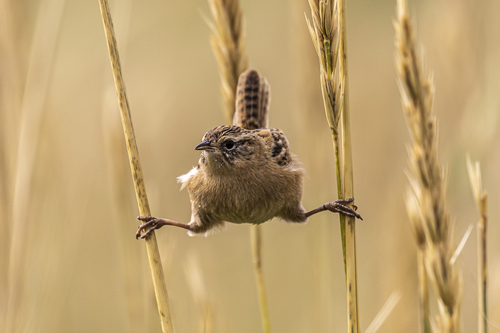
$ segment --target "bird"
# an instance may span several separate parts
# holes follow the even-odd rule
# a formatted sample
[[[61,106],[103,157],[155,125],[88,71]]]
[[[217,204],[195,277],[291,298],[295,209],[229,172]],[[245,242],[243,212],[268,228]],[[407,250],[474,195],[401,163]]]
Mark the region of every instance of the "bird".
[[[139,216],[138,220],[143,221],[136,233],[136,238],[146,238],[152,231],[168,225],[187,229],[189,235],[208,235],[225,228],[227,222],[237,224],[247,223],[257,225],[276,218],[293,223],[305,223],[311,215],[324,211],[345,214],[362,220],[356,206],[350,207],[355,198],[340,199],[326,203],[310,211],[306,211],[301,203],[304,169],[297,156],[290,152],[289,143],[284,133],[276,128],[268,128],[268,114],[270,103],[270,86],[267,80],[255,70],[249,69],[240,75],[237,86],[235,111],[233,125],[224,125],[210,129],[194,149],[200,152],[199,163],[187,173],[178,177],[182,189],[187,188],[191,203],[191,221],[186,224],[168,219],[151,216]]]

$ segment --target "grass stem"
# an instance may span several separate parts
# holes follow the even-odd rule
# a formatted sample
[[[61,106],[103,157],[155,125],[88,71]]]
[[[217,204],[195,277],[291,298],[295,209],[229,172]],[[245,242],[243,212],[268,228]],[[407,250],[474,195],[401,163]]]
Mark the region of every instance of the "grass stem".
[[[473,164],[469,156],[467,158],[467,165],[473,196],[478,210],[480,214],[480,219],[477,225],[477,232],[478,280],[478,333],[487,333],[487,325],[488,321],[487,316],[487,286],[488,280],[487,257],[487,195],[482,188],[481,172],[479,162]]]
[[[248,58],[246,52],[246,34],[243,14],[240,8],[239,0],[208,0],[214,22],[207,22],[212,31],[211,42],[212,48],[218,64],[221,81],[221,90],[225,106],[225,114],[228,122],[238,126],[242,125],[238,123],[232,123],[238,118],[233,119],[235,111],[236,92],[236,88],[240,74],[244,72],[248,66]],[[261,255],[262,239],[262,227],[257,225],[253,225],[249,228],[251,233],[250,238],[252,250],[252,260],[253,260],[258,292],[263,326],[266,333],[270,332],[270,322],[263,275]]]
[[[319,58],[320,66],[320,78],[325,111],[332,134],[336,164],[337,187],[339,199],[354,197],[353,185],[352,152],[350,134],[350,124],[348,92],[347,52],[346,43],[345,0],[325,1],[309,0],[312,17],[312,23],[306,18],[312,40]],[[355,219],[339,213],[341,229],[342,248],[346,281],[348,313],[348,326],[349,332],[359,332],[358,309],[357,282]],[[342,135],[339,145],[339,131]],[[342,117],[342,121],[339,130],[339,122]],[[340,149],[343,153],[340,159]]]
[[[115,34],[108,2],[107,0],[99,0],[101,12],[108,48],[116,90],[118,97],[122,122],[127,148],[140,214],[143,216],[150,216],[151,214],[140,163],[138,150],[133,129],[129,105],[126,94],[125,84],[122,75],[121,66],[116,41]],[[159,251],[155,234],[153,231],[145,240],[153,280],[153,284],[163,333],[169,333],[173,332],[173,325],[170,312],[170,308],[167,290]]]
[[[460,312],[462,296],[462,284],[459,272],[452,258],[454,251],[453,229],[446,206],[446,175],[438,160],[438,135],[436,119],[432,112],[432,103],[434,95],[434,87],[431,79],[425,76],[420,67],[412,25],[409,19],[406,0],[397,0],[398,19],[395,24],[396,30],[397,52],[396,54],[399,84],[403,107],[412,139],[412,144],[409,149],[410,171],[408,175],[410,186],[406,199],[406,204],[411,227],[417,244],[417,250],[423,253],[427,278],[421,272],[419,276],[422,299],[423,330],[426,330],[428,316],[426,312],[429,305],[424,294],[428,278],[435,292],[438,304],[438,314],[435,318],[440,332],[460,332]]]
[[[235,100],[236,88],[240,74],[244,72],[248,66],[248,58],[246,52],[246,35],[244,17],[238,0],[208,0],[209,5],[213,18],[213,23],[207,20],[208,25],[212,32],[211,39],[211,45],[218,64],[221,81],[221,91],[224,103],[226,119],[231,123],[235,112]]]
[[[311,10],[312,20],[310,22],[306,15],[306,20],[311,37],[319,59],[320,69],[320,81],[326,118],[332,134],[332,138],[336,163],[336,174],[338,198],[343,198],[342,187],[339,141],[339,130],[338,126],[342,107],[344,102],[344,81],[340,79],[338,69],[339,44],[338,31],[338,3],[330,1],[309,0],[309,6]],[[343,255],[344,269],[346,274],[346,254],[345,231],[345,220],[341,213],[339,216],[340,222],[342,250]]]
[[[487,201],[487,197],[485,194],[481,199],[480,203],[481,205],[481,216],[477,226],[477,236],[478,258],[478,333],[487,333],[488,320],[487,315],[487,284],[488,280],[487,259],[487,251],[486,247],[487,243],[487,217],[486,213]]]
[[[422,332],[426,333],[430,333],[431,331],[430,315],[429,302],[428,281],[427,276],[427,271],[425,263],[425,249],[421,247],[418,250],[418,260],[417,264],[418,268],[419,284],[419,300]]]
[[[336,173],[337,185],[338,199],[343,198],[342,188],[341,171],[340,164],[339,149],[339,143],[338,136],[332,130],[332,136],[334,144],[335,157],[336,165]],[[339,214],[340,224],[341,241],[343,258],[344,268],[344,272],[347,280],[346,256],[346,236],[345,217],[343,214]]]
[[[26,287],[26,271],[31,267],[28,258],[33,249],[28,242],[30,229],[36,225],[36,221],[30,216],[33,192],[33,182],[39,146],[40,134],[44,117],[44,113],[52,71],[55,51],[64,9],[65,0],[51,0],[42,4],[38,12],[33,35],[21,106],[21,110],[10,110],[11,112],[20,114],[20,125],[15,153],[16,159],[13,175],[13,194],[10,221],[10,241],[7,246],[7,282],[8,294],[3,297],[7,302],[5,332],[14,332],[26,330],[27,315],[26,310],[22,310],[23,303],[33,305],[34,295],[28,294]],[[9,232],[8,227],[5,232]]]
[[[270,321],[264,280],[262,268],[262,225],[255,225],[251,227],[251,237],[252,255],[254,267],[258,290],[259,299],[263,329],[264,333],[271,333]]]
[[[342,147],[343,195],[344,198],[354,197],[352,154],[350,123],[349,102],[347,49],[346,30],[346,19],[345,0],[338,0],[338,19],[340,31],[339,36],[339,52],[338,56],[339,62],[339,74],[344,82],[343,86],[344,94],[343,110],[341,112],[341,116],[342,120],[340,124],[342,136]],[[355,229],[355,217],[344,216],[345,222],[346,264],[347,296],[348,314],[348,332],[353,333],[359,331],[359,317],[357,269],[356,236]]]

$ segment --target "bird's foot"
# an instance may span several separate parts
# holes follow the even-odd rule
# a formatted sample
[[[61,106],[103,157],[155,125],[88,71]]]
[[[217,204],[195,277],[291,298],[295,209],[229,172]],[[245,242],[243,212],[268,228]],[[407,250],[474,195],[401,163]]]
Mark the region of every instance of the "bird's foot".
[[[363,220],[359,213],[356,212],[357,208],[357,206],[353,205],[352,208],[346,205],[353,202],[355,198],[349,198],[347,199],[339,199],[333,202],[332,202],[325,204],[325,208],[330,211],[332,212],[341,213],[350,216],[355,217],[361,220]]]
[[[161,218],[157,218],[152,216],[138,216],[137,219],[144,222],[144,223],[139,226],[137,231],[136,234],[136,239],[142,238],[140,239],[142,239],[146,238],[149,234],[155,230],[159,229],[165,225],[168,224],[166,220]]]

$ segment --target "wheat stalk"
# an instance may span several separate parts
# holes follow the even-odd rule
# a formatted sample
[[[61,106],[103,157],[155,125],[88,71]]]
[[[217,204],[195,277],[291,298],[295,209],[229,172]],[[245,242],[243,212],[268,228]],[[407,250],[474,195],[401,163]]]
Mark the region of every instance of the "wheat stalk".
[[[134,213],[134,195],[129,186],[129,168],[125,162],[128,158],[123,148],[123,136],[120,121],[112,118],[111,112],[116,112],[117,107],[114,87],[107,86],[104,90],[103,117],[103,130],[109,185],[111,189],[111,200],[113,204],[113,219],[116,223],[116,235],[120,248],[120,277],[123,281],[123,291],[125,295],[127,310],[127,320],[129,332],[140,332],[147,331],[148,323],[146,319],[150,302],[148,302],[150,296],[146,287],[147,277],[144,272],[146,268],[144,246],[130,236],[135,232],[134,225],[130,223],[130,218]]]
[[[25,289],[27,261],[27,255],[31,249],[27,241],[28,232],[34,221],[30,220],[29,214],[31,203],[32,181],[34,173],[34,167],[38,149],[39,135],[47,93],[58,33],[65,1],[61,0],[53,0],[46,3],[40,8],[35,26],[21,108],[19,140],[17,144],[13,199],[12,204],[11,234],[8,266],[8,304],[6,320],[6,332],[13,332],[26,329],[26,314],[21,310],[23,303],[30,302],[32,306],[34,302],[31,296],[27,298]]]
[[[265,333],[271,333],[270,320],[265,285],[262,267],[262,225],[251,226],[251,242],[252,256],[258,291],[261,314],[263,329]]]
[[[417,245],[423,256],[426,273],[432,283],[437,297],[439,313],[437,320],[437,327],[440,332],[460,332],[460,310],[462,290],[460,277],[457,269],[451,261],[454,252],[450,223],[445,201],[446,187],[446,178],[445,173],[438,161],[437,146],[437,130],[435,116],[431,114],[434,89],[431,78],[424,77],[417,58],[413,29],[408,17],[407,5],[405,0],[398,0],[396,30],[396,64],[398,72],[399,84],[403,107],[412,140],[412,145],[409,149],[410,171],[408,176],[410,181],[410,189],[407,195],[407,208],[410,221]],[[426,277],[420,274],[421,298],[421,308],[428,309],[428,299],[422,289],[427,283],[423,281]],[[422,323],[425,333],[430,331],[430,320],[428,313],[423,313]]]
[[[244,19],[238,0],[208,0],[214,22],[206,21],[212,31],[211,42],[212,48],[218,64],[221,81],[221,89],[224,101],[226,121],[241,126],[241,124],[233,123],[233,120],[235,111],[236,89],[239,77],[247,68],[248,64],[248,58],[246,52],[245,46],[246,37]],[[262,322],[264,332],[271,333],[269,314],[262,265],[262,226],[258,225],[250,226],[251,236],[252,258],[258,291]]]
[[[330,128],[337,142],[339,134],[338,126],[343,105],[343,91],[344,85],[339,83],[338,77],[339,75],[337,66],[338,62],[339,45],[338,28],[337,6],[330,1],[309,0],[312,18],[312,24],[309,20],[306,15],[306,19],[311,37],[320,62],[320,80],[326,117]]]
[[[129,236],[135,231],[133,223],[127,223],[134,212],[134,194],[129,185],[129,168],[126,162],[128,158],[126,152],[123,148],[123,139],[122,128],[118,114],[119,110],[116,101],[116,92],[113,84],[109,83],[104,87],[102,108],[104,144],[109,183],[111,190],[111,199],[113,203],[113,218],[116,222],[116,235],[120,248],[120,276],[123,281],[123,292],[125,296],[128,328],[129,332],[143,332],[148,330],[148,324],[147,315],[150,309],[150,297],[148,281],[145,258],[145,249],[141,243]],[[117,3],[114,9],[115,15],[115,26],[117,35],[120,40],[122,49],[127,49],[128,35],[132,5],[132,0],[125,0]]]
[[[344,85],[339,83],[338,62],[339,47],[337,6],[330,1],[309,0],[309,5],[311,10],[312,22],[306,16],[306,20],[313,43],[319,59],[320,67],[320,80],[326,117],[332,134],[336,164],[337,190],[339,198],[342,198],[342,187],[340,166],[339,145],[339,129],[338,127],[344,100],[344,93],[343,89]],[[339,213],[340,219],[341,236],[344,265],[345,268],[346,262],[345,229],[344,216]]]
[[[419,288],[419,303],[422,329],[424,333],[430,333],[431,331],[430,315],[429,298],[428,281],[426,263],[426,257],[425,253],[426,249],[426,242],[425,233],[421,222],[423,217],[420,214],[419,204],[416,197],[409,188],[406,197],[406,205],[408,213],[411,229],[417,245],[417,264]]]
[[[385,303],[376,316],[372,321],[368,327],[366,328],[365,333],[373,333],[377,332],[382,325],[400,300],[402,296],[401,292],[398,291],[394,291]]]
[[[473,164],[469,156],[467,156],[467,167],[469,176],[474,199],[477,208],[480,214],[480,219],[477,225],[477,237],[478,273],[478,333],[487,333],[487,286],[488,280],[487,257],[487,193],[483,191],[482,186],[481,173],[479,161]]]
[[[118,97],[123,128],[125,136],[129,158],[140,215],[147,216],[151,215],[142,172],[139,156],[132,125],[131,116],[124,81],[122,75],[120,62],[112,20],[107,0],[99,0],[101,12],[110,58],[116,89]],[[173,325],[170,312],[170,308],[163,270],[155,233],[151,232],[150,236],[146,237],[146,245],[157,303],[163,333],[164,332],[173,332]]]
[[[200,265],[198,258],[192,255],[188,259],[185,269],[186,276],[195,301],[199,306],[202,314],[199,326],[199,333],[210,333],[214,332],[213,324],[214,320],[214,306],[208,295],[206,284]]]
[[[340,32],[339,51],[339,75],[343,80],[343,97],[344,101],[341,108],[342,120],[341,124],[342,140],[342,154],[343,198],[347,198],[354,197],[353,169],[352,160],[352,150],[350,124],[350,111],[348,82],[348,61],[347,50],[346,27],[346,19],[345,0],[338,0],[338,4],[339,8],[338,12]],[[359,313],[357,267],[356,238],[355,227],[355,218],[351,216],[345,216],[345,226],[346,232],[345,236],[346,242],[346,276],[347,286],[348,324],[349,332],[353,333],[359,331]]]
[[[348,97],[347,45],[346,34],[345,0],[338,0],[334,2],[326,0],[309,0],[312,16],[312,23],[306,18],[311,36],[320,61],[320,79],[325,110],[327,119],[332,135],[336,164],[338,198],[348,198],[354,195],[353,186],[352,153],[350,134],[350,121]],[[349,217],[339,214],[341,231],[341,235],[347,290],[348,318],[349,332],[359,332],[359,315],[357,289],[357,277],[355,223],[354,218]],[[339,133],[342,133],[342,160],[339,155]],[[339,131],[339,122],[341,127]]]
[[[19,44],[16,28],[16,22],[18,7],[16,2],[9,0],[2,0],[0,4],[0,46],[0,56],[2,60],[0,64],[0,159],[0,227],[3,231],[0,236],[0,293],[8,296],[8,272],[11,229],[10,222],[12,202],[11,198],[12,180],[14,172],[12,164],[15,149],[13,144],[9,144],[7,138],[17,136],[18,112],[12,112],[20,109],[20,104],[22,91],[21,78],[21,69],[19,58]],[[0,302],[0,327],[5,328],[7,319],[6,309],[8,305],[8,297],[1,297]]]
[[[214,22],[207,21],[212,32],[211,39],[212,48],[218,64],[221,81],[221,90],[224,102],[226,119],[231,124],[235,110],[235,100],[236,88],[239,76],[242,73],[247,69],[248,63],[246,52],[246,39],[244,18],[238,0],[208,0]]]

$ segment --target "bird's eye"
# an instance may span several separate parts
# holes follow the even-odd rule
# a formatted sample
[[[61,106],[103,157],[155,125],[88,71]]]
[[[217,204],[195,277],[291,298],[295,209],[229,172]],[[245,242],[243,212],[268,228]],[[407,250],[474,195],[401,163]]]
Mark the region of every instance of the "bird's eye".
[[[233,141],[230,140],[226,142],[225,145],[226,149],[228,149],[229,150],[234,148],[235,144]]]

